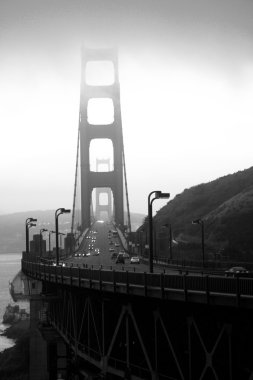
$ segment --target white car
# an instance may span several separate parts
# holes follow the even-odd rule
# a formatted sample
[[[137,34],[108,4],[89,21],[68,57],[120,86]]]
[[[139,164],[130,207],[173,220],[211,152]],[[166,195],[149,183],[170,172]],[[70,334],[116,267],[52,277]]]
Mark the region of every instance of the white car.
[[[130,263],[133,264],[140,264],[140,260],[138,256],[133,256],[132,258],[131,256]]]
[[[232,267],[229,269],[225,271],[225,275],[228,276],[241,275],[245,275],[246,273],[246,276],[249,272],[246,268],[239,266],[235,266],[237,267]]]

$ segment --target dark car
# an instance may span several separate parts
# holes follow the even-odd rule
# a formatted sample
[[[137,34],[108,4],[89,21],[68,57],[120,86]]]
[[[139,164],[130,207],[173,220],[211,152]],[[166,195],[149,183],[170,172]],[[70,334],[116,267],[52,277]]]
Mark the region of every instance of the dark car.
[[[118,264],[116,263],[120,263],[124,264],[125,262],[125,260],[122,254],[121,254],[117,256],[115,263]]]
[[[117,252],[113,252],[111,255],[111,259],[116,259],[118,255],[117,256]]]

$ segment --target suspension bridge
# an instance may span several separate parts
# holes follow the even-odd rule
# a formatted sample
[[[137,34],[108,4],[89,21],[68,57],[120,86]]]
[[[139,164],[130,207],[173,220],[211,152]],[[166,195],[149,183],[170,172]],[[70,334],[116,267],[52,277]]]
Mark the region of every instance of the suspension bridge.
[[[158,266],[150,273],[147,261],[134,262],[127,254],[127,235],[131,233],[131,227],[120,103],[120,91],[117,52],[109,49],[85,49],[83,53],[78,136],[71,234],[72,249],[69,255],[58,262],[54,260],[42,260],[41,256],[28,252],[23,253],[22,270],[26,277],[26,289],[29,294],[31,314],[30,375],[31,380],[76,379],[178,379],[182,380],[237,379],[250,379],[253,375],[252,349],[253,335],[252,317],[253,313],[253,279],[198,273],[191,275],[172,270],[162,265]],[[109,63],[113,71],[113,82],[105,85],[92,85],[87,82],[86,74],[91,63],[100,64]],[[111,122],[92,123],[92,104],[103,100],[114,110]],[[113,149],[110,157],[96,157],[92,167],[90,148],[94,140],[107,140]],[[125,260],[117,262],[111,256],[121,251]]]

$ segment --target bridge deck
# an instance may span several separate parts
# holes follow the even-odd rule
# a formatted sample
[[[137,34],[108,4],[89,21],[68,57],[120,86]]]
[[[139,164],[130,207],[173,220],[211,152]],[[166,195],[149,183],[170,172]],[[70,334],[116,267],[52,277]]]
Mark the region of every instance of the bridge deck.
[[[89,268],[56,266],[35,262],[31,256],[24,254],[22,261],[22,270],[27,276],[43,282],[49,282],[61,285],[106,292],[112,292],[122,294],[130,294],[134,296],[157,298],[162,299],[193,302],[227,306],[253,308],[253,278],[228,277],[207,275],[199,276],[180,274],[155,273],[137,272],[125,270],[119,270],[99,268]]]

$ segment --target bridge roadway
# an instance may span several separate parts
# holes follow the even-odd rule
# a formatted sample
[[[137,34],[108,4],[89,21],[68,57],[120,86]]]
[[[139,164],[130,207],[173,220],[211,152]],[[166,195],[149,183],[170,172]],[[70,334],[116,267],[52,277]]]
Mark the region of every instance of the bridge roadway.
[[[130,264],[130,257],[125,259],[125,263],[116,263],[116,257],[112,260],[112,249],[117,254],[121,251],[126,251],[124,248],[125,244],[119,234],[115,236],[112,235],[112,231],[116,231],[115,227],[112,223],[97,221],[92,225],[92,228],[86,232],[84,240],[80,244],[79,248],[73,256],[64,260],[64,261],[67,266],[71,265],[76,266],[84,266],[96,268],[102,267],[105,268],[109,268],[117,270],[125,270],[139,272],[149,272],[149,267],[148,263],[141,259],[139,264]],[[155,267],[154,272],[178,273],[178,270],[174,270],[167,268]],[[131,255],[134,256],[138,256],[138,252]],[[92,249],[88,248],[92,245]],[[95,250],[99,249],[99,253]]]
[[[73,357],[73,372],[77,370],[76,363],[78,363],[79,379],[88,379],[86,368],[90,368],[94,374],[100,374],[109,379],[160,379],[201,380],[205,379],[232,380],[236,379],[248,380],[253,372],[252,356],[253,350],[253,278],[230,278],[222,276],[190,275],[175,273],[148,273],[148,265],[116,264],[110,259],[108,232],[111,228],[108,224],[96,223],[91,229],[97,231],[93,249],[100,247],[100,253],[97,257],[92,253],[88,256],[75,256],[66,260],[67,267],[41,263],[37,258],[30,254],[23,253],[22,270],[32,282],[42,283],[42,310],[46,307],[50,324],[63,340],[71,352],[69,360]],[[91,238],[85,239],[79,251],[87,253]],[[58,360],[55,356],[51,360],[53,364]],[[49,340],[49,345],[57,344]],[[121,245],[116,249],[123,249]],[[91,236],[91,231],[86,235]]]
[[[87,233],[75,254],[61,262],[59,268],[48,263],[41,263],[39,259],[23,253],[22,267],[24,272],[30,277],[42,281],[65,285],[74,285],[81,288],[91,288],[99,290],[151,297],[216,305],[233,306],[242,306],[253,310],[253,278],[227,277],[194,272],[190,274],[162,266],[154,266],[154,273],[149,273],[148,263],[143,262],[139,264],[130,264],[130,259],[126,259],[124,264],[120,263],[116,264],[116,260],[111,258],[110,247],[117,252],[123,249],[123,243],[118,234],[112,237],[112,231],[116,229],[112,224],[104,223],[97,221]],[[91,250],[90,244],[94,244]],[[96,249],[100,250],[96,255]]]

